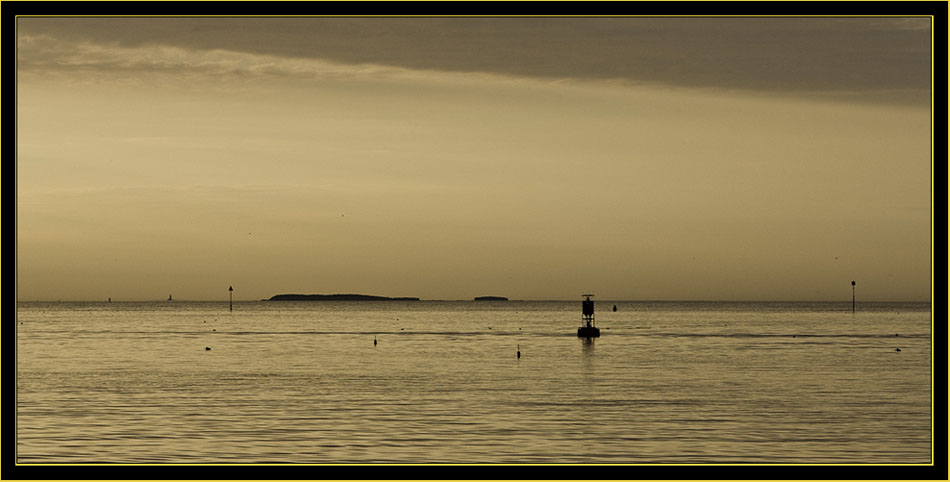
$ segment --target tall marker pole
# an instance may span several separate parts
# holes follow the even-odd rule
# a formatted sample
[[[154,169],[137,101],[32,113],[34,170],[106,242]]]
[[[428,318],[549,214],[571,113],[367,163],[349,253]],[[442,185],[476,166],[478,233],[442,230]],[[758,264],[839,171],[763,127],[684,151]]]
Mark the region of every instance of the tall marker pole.
[[[229,286],[229,311],[233,311],[233,286]]]
[[[851,281],[852,289],[852,312],[854,315],[855,309],[855,285],[856,285],[855,281]]]

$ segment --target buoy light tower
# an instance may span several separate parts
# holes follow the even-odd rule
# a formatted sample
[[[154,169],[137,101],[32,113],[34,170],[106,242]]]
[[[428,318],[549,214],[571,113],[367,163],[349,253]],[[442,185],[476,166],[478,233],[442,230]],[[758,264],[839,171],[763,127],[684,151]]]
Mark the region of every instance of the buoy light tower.
[[[594,326],[594,303],[590,298],[595,295],[591,294],[584,294],[585,299],[582,302],[582,321],[584,324],[578,328],[577,337],[600,337],[600,330]]]

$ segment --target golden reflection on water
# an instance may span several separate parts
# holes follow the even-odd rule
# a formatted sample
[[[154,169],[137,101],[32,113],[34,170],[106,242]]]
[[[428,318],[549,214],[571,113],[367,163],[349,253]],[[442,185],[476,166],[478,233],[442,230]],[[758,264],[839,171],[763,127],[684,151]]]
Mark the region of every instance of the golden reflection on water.
[[[579,303],[513,302],[478,306],[468,303],[275,305],[264,303],[237,304],[233,313],[215,304],[152,305],[148,304],[25,304],[18,309],[17,354],[18,462],[343,463],[928,463],[930,455],[930,313],[927,306],[884,307],[855,315],[823,306],[722,305],[697,309],[689,304],[645,305],[597,316],[611,327],[598,338],[575,337]]]

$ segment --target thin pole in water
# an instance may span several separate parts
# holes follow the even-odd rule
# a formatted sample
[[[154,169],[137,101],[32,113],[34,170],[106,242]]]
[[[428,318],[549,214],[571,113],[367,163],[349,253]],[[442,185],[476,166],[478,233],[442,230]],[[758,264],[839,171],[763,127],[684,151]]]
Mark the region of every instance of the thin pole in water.
[[[856,283],[853,279],[851,283],[852,287],[852,312],[854,315],[855,311],[855,287]]]
[[[229,286],[229,311],[233,311],[233,286]]]

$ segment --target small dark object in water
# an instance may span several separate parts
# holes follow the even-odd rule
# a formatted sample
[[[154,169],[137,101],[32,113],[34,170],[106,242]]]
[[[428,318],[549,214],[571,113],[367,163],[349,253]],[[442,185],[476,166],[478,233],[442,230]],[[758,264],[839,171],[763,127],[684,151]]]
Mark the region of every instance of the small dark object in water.
[[[216,332],[216,329],[214,329],[212,330]]]
[[[374,346],[378,345],[377,344],[377,340],[375,336],[374,337]]]
[[[896,337],[900,335],[899,334],[895,334]]]
[[[613,311],[616,312],[617,310],[617,306],[615,305],[613,305]]]
[[[211,349],[211,347],[207,347],[207,345],[205,349],[206,351],[210,351]]]
[[[895,348],[897,349],[895,351],[899,352],[903,351],[899,348]]]
[[[521,358],[520,345],[520,344],[518,345],[517,358],[519,359]]]

